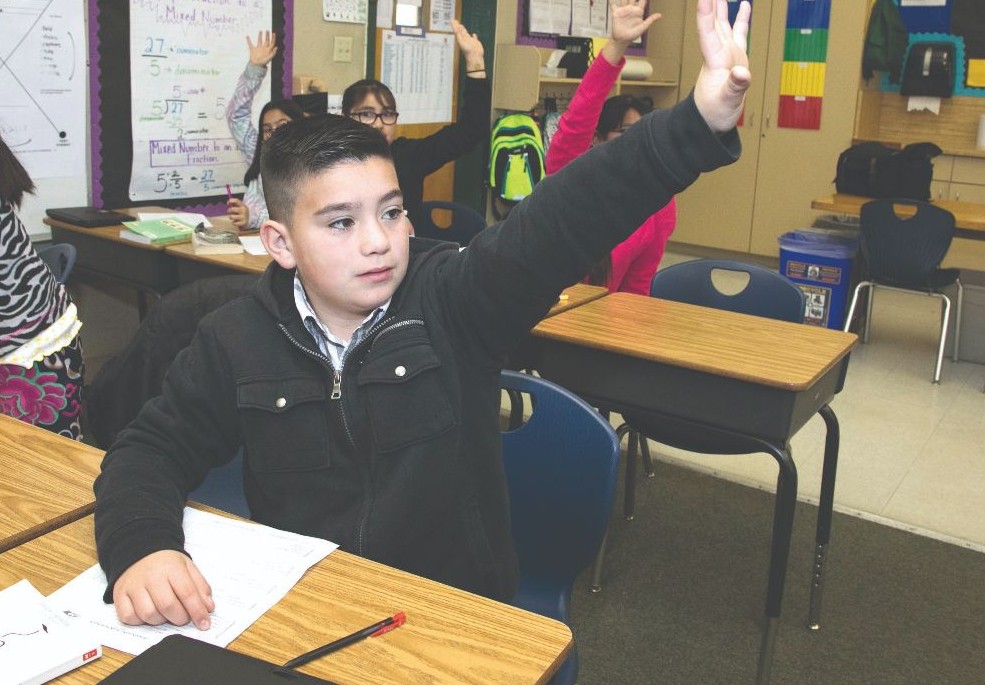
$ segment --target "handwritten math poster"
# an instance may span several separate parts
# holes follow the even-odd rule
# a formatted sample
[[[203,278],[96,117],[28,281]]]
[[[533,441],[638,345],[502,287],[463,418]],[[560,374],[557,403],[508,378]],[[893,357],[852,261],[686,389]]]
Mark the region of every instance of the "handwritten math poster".
[[[226,183],[236,192],[244,191],[243,176],[250,160],[235,144],[226,121],[225,110],[248,60],[247,34],[255,40],[258,32],[271,29],[273,0],[145,0],[130,3],[131,122],[133,141],[133,156],[129,195],[133,201],[224,195]],[[269,75],[254,98],[254,122],[262,106],[271,99]]]

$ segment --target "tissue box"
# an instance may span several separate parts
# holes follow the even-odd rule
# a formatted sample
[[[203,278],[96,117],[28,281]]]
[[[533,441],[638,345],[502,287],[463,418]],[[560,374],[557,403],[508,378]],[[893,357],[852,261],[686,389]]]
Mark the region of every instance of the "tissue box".
[[[567,68],[540,66],[540,74],[542,77],[555,78],[565,78],[567,74]]]

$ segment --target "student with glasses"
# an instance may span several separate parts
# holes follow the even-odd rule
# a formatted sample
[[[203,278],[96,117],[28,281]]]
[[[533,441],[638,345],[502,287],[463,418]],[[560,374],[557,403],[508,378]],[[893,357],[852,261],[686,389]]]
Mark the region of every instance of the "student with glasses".
[[[462,106],[457,121],[424,138],[396,138],[396,127],[399,117],[399,110],[393,94],[384,83],[371,79],[364,79],[350,85],[343,94],[342,114],[381,131],[390,145],[404,204],[412,224],[420,225],[422,218],[423,185],[425,177],[452,161],[470,152],[478,142],[488,136],[491,101],[491,88],[485,72],[484,49],[476,34],[470,34],[462,24],[453,19],[452,24],[456,40],[463,56],[466,76]]]
[[[250,162],[243,179],[247,187],[242,200],[231,196],[227,202],[228,217],[239,230],[258,229],[268,215],[260,178],[260,154],[262,145],[279,126],[304,116],[303,108],[291,99],[279,99],[270,101],[262,108],[259,118],[259,134],[252,121],[253,100],[267,72],[268,65],[277,54],[276,35],[269,31],[258,33],[256,45],[246,36],[249,52],[249,61],[238,81],[233,95],[226,109],[226,118],[231,133],[239,149]]]
[[[545,165],[548,175],[556,172],[593,146],[615,139],[653,108],[651,104],[631,95],[606,96],[613,88],[625,63],[624,53],[630,44],[645,33],[661,15],[655,14],[646,17],[639,12],[637,3],[613,0],[612,5],[612,35],[597,58],[592,62],[560,120],[547,151]],[[665,245],[676,225],[676,203],[672,197],[668,204],[650,217],[630,236],[594,265],[585,280],[589,283],[606,286],[611,293],[620,291],[648,295],[652,278],[664,253]]]

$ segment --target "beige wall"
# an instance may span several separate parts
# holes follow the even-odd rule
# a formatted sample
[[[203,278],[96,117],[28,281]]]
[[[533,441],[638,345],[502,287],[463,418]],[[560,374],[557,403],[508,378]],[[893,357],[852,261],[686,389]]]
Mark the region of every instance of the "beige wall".
[[[308,75],[325,81],[329,93],[341,94],[349,84],[364,77],[366,45],[365,41],[366,25],[360,24],[325,22],[322,17],[322,3],[311,0],[299,0],[294,3],[294,34],[293,75]],[[335,37],[351,37],[353,42],[351,63],[339,63],[333,61]]]

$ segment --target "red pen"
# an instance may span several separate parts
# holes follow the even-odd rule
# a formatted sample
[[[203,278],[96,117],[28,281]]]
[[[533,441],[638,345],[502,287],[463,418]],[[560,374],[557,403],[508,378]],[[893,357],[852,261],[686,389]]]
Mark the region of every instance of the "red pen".
[[[339,650],[369,637],[376,637],[396,629],[405,623],[407,617],[403,611],[372,625],[301,655],[285,663],[282,668],[293,669],[322,656]]]
[[[227,200],[232,200],[233,198],[231,190],[230,184],[225,184],[225,188],[227,193]]]

